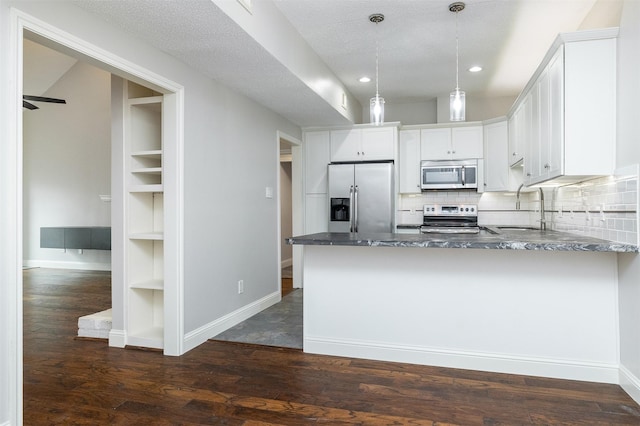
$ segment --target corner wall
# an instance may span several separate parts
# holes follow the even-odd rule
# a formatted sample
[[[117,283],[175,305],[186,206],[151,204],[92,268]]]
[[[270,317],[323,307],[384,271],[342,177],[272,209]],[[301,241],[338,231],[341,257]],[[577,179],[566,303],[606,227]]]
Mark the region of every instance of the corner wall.
[[[623,5],[618,42],[618,67],[617,114],[618,118],[617,133],[617,168],[640,164],[640,122],[638,118],[637,101],[640,97],[640,56],[638,52],[640,48],[640,2],[633,0],[624,0]],[[640,404],[640,331],[638,327],[640,323],[640,254],[619,254],[618,259],[620,350],[620,384]]]

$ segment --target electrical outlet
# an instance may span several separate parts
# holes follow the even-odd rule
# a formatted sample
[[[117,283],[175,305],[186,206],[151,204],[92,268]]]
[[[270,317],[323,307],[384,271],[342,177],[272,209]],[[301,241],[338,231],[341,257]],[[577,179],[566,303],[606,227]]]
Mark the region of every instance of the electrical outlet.
[[[242,294],[244,291],[244,282],[243,280],[239,280],[238,283],[238,294]]]

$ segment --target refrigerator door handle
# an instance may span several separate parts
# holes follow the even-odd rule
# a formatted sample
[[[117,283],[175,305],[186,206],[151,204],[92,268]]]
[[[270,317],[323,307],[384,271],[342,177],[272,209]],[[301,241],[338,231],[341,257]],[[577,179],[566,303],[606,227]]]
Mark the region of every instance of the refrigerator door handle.
[[[354,194],[354,187],[352,184],[350,187],[350,232],[354,232],[354,211],[355,207]]]
[[[355,186],[354,197],[354,224],[355,231],[357,234],[358,230],[358,194],[359,190],[357,185]]]

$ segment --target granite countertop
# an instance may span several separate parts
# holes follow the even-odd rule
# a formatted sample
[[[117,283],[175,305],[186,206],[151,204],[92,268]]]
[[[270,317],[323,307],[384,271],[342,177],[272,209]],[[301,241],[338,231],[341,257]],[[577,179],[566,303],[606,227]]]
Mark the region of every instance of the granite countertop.
[[[499,229],[495,227],[483,227],[479,234],[407,234],[385,233],[320,233],[293,237],[285,239],[288,245],[324,245],[347,246],[439,248],[464,248],[487,249],[525,250],[569,251],[622,252],[639,252],[639,246],[620,243],[563,232],[548,230],[543,231],[535,229]]]

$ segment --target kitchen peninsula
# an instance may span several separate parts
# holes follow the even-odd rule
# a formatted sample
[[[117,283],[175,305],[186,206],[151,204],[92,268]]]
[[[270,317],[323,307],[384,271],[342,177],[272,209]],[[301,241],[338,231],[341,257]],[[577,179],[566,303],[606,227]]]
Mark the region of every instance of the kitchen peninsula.
[[[436,235],[320,233],[290,238],[287,243],[304,245],[304,351],[313,353],[509,373],[613,383],[618,383],[618,323],[617,252],[638,252],[638,247],[553,231],[513,230],[485,230],[477,234]]]

